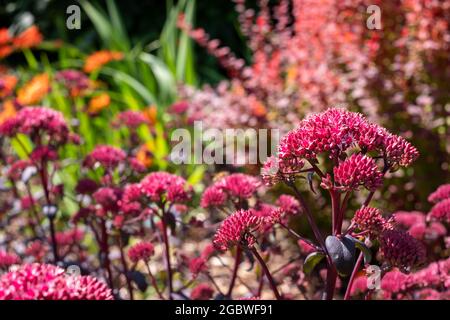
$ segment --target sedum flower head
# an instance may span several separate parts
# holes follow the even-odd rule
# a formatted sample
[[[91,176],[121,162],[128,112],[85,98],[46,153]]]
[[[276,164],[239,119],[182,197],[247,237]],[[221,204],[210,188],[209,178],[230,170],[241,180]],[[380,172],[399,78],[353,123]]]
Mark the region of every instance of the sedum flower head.
[[[137,263],[141,260],[145,262],[148,262],[152,256],[153,256],[155,251],[154,249],[154,245],[150,242],[139,242],[131,247],[128,251],[128,256],[133,263]]]
[[[0,300],[113,300],[111,290],[102,282],[90,276],[66,275],[64,269],[58,267],[53,265],[34,263],[36,264],[27,264],[14,271],[9,272],[0,277]]]
[[[53,145],[59,145],[65,143],[69,140],[69,130],[66,122],[63,116],[60,112],[44,107],[25,107],[18,112],[12,117],[3,122],[0,126],[0,134],[7,136],[12,137],[19,133],[25,134],[35,141],[44,137],[48,139],[49,143]]]
[[[380,241],[380,250],[383,257],[391,266],[397,267],[404,271],[408,271],[413,267],[422,264],[426,257],[426,253],[424,245],[419,241],[406,232],[399,230],[386,230],[381,234]]]
[[[208,187],[204,192],[201,199],[200,206],[203,208],[219,207],[224,205],[227,199],[227,194],[219,187],[215,185]]]
[[[126,159],[126,153],[122,149],[115,147],[107,145],[97,145],[94,149],[85,159],[85,165],[89,167],[93,167],[97,162],[106,169],[113,169],[115,168]]]
[[[344,190],[348,191],[357,189],[360,186],[364,186],[369,190],[373,191],[382,185],[382,175],[373,159],[367,156],[360,154],[354,154],[346,159],[334,168],[334,179],[336,184]]]
[[[213,243],[217,250],[225,251],[237,245],[245,247],[251,247],[257,242],[253,232],[260,228],[263,219],[252,210],[239,210],[229,216],[224,220],[214,236]]]
[[[446,199],[450,198],[450,184],[446,184],[439,186],[437,190],[436,190],[428,197],[428,201],[433,202],[431,203],[436,203]]]
[[[178,203],[187,201],[190,199],[191,191],[191,187],[188,186],[186,180],[181,177],[165,172],[155,172],[148,175],[140,182],[140,186],[142,194],[149,198],[153,201],[157,202],[166,200],[174,203]]]
[[[428,214],[427,218],[430,220],[436,220],[445,222],[450,223],[450,198],[443,200],[434,205],[433,207]]]
[[[372,235],[376,235],[380,233],[385,230],[393,229],[393,219],[385,219],[382,215],[380,210],[375,208],[369,207],[363,207],[355,212],[352,222],[357,228],[363,231],[368,231]]]

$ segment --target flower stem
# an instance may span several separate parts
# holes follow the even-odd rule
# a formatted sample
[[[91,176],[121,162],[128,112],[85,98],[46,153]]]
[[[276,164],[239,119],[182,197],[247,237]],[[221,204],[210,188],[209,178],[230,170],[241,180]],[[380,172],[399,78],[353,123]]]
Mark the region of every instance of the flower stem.
[[[109,255],[108,234],[106,229],[106,225],[104,219],[102,219],[100,223],[101,225],[101,237],[99,237],[100,243],[100,249],[102,253],[103,257],[102,262],[104,268],[106,269],[108,278],[109,285],[112,290],[114,290],[114,285],[112,273],[110,263]]]
[[[170,249],[169,240],[167,232],[167,227],[165,219],[166,219],[165,214],[163,211],[163,215],[161,220],[162,224],[163,242],[164,240],[165,248],[165,253],[166,263],[168,278],[169,298],[169,300],[172,300],[173,286],[173,279],[171,263],[170,256]]]
[[[357,274],[359,270],[359,266],[361,265],[363,258],[364,257],[362,252],[361,251],[358,257],[358,258],[351,275],[347,287],[344,298],[344,300],[349,300],[352,287]]]
[[[151,271],[150,267],[146,261],[145,265],[146,264],[147,269],[152,285],[157,293],[159,297],[161,300],[165,300],[165,299],[158,287],[156,280],[152,272]]]
[[[120,232],[118,236],[121,261],[123,268],[124,274],[126,279],[127,287],[129,292],[130,300],[134,300],[133,288],[132,285],[131,281],[129,277],[129,272],[126,260],[123,246],[122,237],[123,235],[121,231]]]
[[[232,292],[235,285],[235,283],[237,276],[238,269],[241,261],[242,250],[240,246],[237,246],[235,256],[235,262],[233,271],[232,275],[231,280],[227,294],[227,297],[231,299]]]
[[[299,239],[305,242],[312,247],[313,247],[317,250],[322,249],[318,247],[317,246],[317,245],[313,243],[313,242],[308,239],[301,236],[291,228],[284,224],[285,223],[279,222],[280,226],[281,226],[284,228],[291,234],[298,239]]]
[[[254,248],[250,248],[250,250],[256,258],[260,264],[269,282],[271,288],[277,300],[281,300],[282,299],[279,293],[275,282],[266,264],[263,259],[255,248],[253,247]]]

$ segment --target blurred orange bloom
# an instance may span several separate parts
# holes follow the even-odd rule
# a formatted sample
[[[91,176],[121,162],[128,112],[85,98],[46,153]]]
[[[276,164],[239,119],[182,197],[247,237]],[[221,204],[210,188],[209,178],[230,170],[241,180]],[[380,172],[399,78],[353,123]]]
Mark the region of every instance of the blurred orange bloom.
[[[136,160],[141,164],[146,167],[150,167],[153,162],[152,155],[153,157],[152,151],[151,153],[149,146],[146,144],[142,144],[144,145],[141,145],[137,153],[136,154]]]
[[[0,75],[0,98],[3,98],[11,94],[16,85],[18,80],[16,76],[7,74],[5,75]]]
[[[143,116],[146,118],[149,124],[154,125],[157,121],[157,110],[156,106],[153,105],[148,107],[142,111]]]
[[[18,90],[17,96],[17,100],[20,104],[25,105],[30,105],[35,104],[41,101],[46,95],[50,90],[50,86],[49,75],[45,73],[34,76],[28,83],[26,83],[23,87]]]
[[[11,39],[10,35],[9,34],[9,30],[6,28],[1,28],[0,31],[0,45],[3,45],[8,43]]]
[[[7,28],[3,28],[1,29],[0,30],[0,58],[4,58],[5,57],[12,53],[13,50],[9,43],[11,39],[9,32]]]
[[[43,41],[43,37],[37,26],[33,25],[14,38],[13,39],[13,45],[17,48],[22,48],[20,49],[29,48],[39,45]]]
[[[1,109],[0,110],[0,124],[4,122],[6,120],[10,118],[15,115],[16,112],[13,101],[11,100],[6,100],[3,104]]]
[[[256,99],[252,99],[250,103],[250,106],[252,114],[257,117],[262,117],[266,116],[267,112],[267,110],[265,106],[258,100]]]
[[[89,73],[99,69],[104,65],[112,61],[115,61],[123,59],[123,53],[115,51],[101,50],[103,51],[99,51],[95,52],[87,57],[85,62],[84,69],[85,72]]]
[[[92,114],[96,114],[107,107],[108,107],[111,101],[110,96],[106,93],[102,93],[92,98],[89,102],[88,109],[88,113]]]

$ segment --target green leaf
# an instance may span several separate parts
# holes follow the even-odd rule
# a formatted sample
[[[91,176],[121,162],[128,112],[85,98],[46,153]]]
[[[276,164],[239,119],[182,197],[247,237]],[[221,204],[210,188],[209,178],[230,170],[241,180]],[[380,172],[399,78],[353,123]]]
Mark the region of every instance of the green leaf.
[[[160,59],[153,55],[146,53],[141,53],[139,57],[141,60],[149,65],[157,82],[158,87],[160,91],[161,100],[165,101],[169,100],[175,93],[175,89],[176,85],[175,80],[172,74],[168,68],[164,64]]]
[[[303,272],[307,274],[309,274],[315,267],[325,256],[326,255],[322,252],[318,251],[312,253],[307,256],[304,262],[303,268]]]
[[[366,264],[371,262],[372,256],[371,250],[361,241],[352,237],[356,247],[364,254],[364,263]]]

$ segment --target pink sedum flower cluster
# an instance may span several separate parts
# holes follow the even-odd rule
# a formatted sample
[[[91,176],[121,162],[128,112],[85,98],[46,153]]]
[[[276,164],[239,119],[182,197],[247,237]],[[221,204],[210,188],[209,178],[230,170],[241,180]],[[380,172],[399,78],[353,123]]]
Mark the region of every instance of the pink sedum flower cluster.
[[[99,145],[85,158],[85,166],[93,167],[97,163],[104,167],[106,169],[110,169],[110,170],[115,168],[120,164],[124,162],[126,158],[126,153],[119,148],[107,145]]]
[[[255,195],[258,189],[261,185],[260,181],[255,177],[240,173],[235,173],[222,178],[206,189],[201,200],[201,205],[203,208],[216,207],[222,206],[226,204],[227,200],[231,200],[233,202],[237,202],[248,199]]]
[[[392,230],[394,222],[392,218],[387,219],[383,217],[380,210],[375,208],[369,207],[363,207],[355,212],[352,222],[359,230],[364,231],[368,231],[371,236],[375,236],[381,233],[386,230]]]
[[[136,263],[140,261],[148,262],[155,252],[154,245],[150,242],[139,242],[131,247],[128,251],[128,256],[133,263]]]
[[[80,276],[66,275],[63,269],[53,265],[34,263],[36,264],[28,264],[20,266],[17,270],[9,272],[0,277],[0,299],[3,300],[112,300],[113,298],[111,291],[104,283],[90,276]]]
[[[413,267],[421,264],[425,262],[426,254],[425,246],[418,240],[414,238],[409,234],[401,230],[385,230],[380,237],[380,251],[384,260],[392,266],[398,267],[407,272]]]
[[[248,248],[253,246],[256,242],[256,239],[253,232],[259,229],[263,220],[251,210],[239,210],[229,216],[224,220],[214,236],[213,243],[217,250],[225,251],[237,245]]]
[[[334,176],[336,184],[345,191],[354,190],[360,186],[364,186],[369,190],[373,191],[382,185],[382,175],[373,159],[367,156],[360,154],[354,154],[346,159],[334,168]]]
[[[10,137],[13,137],[19,133],[27,135],[31,137],[34,142],[39,141],[45,135],[46,137],[52,145],[60,145],[68,142],[71,137],[67,124],[62,113],[46,107],[25,107],[12,117],[4,121],[0,126],[0,134]]]

